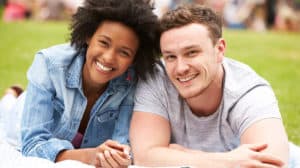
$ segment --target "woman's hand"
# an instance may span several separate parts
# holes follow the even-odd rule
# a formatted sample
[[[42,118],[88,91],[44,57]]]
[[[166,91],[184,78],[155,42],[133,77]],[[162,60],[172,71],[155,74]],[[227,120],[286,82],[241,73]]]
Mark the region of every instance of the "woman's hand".
[[[131,158],[129,154],[130,150],[130,148],[128,145],[124,145],[112,140],[108,140],[103,143],[96,148],[97,163],[95,165],[96,167],[111,168],[115,168],[126,167],[130,165],[131,163]]]
[[[112,140],[107,140],[102,144],[97,147],[93,148],[85,148],[68,150],[64,150],[60,152],[57,156],[56,161],[57,162],[65,160],[77,160],[87,164],[92,165],[98,168],[100,167],[103,168],[117,168],[126,167],[130,165],[131,163],[131,158],[129,154],[130,150],[130,148],[128,145],[124,145]]]

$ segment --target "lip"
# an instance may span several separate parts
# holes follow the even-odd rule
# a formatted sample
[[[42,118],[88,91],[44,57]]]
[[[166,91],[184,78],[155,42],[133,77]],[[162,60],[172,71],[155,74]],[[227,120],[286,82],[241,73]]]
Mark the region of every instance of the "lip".
[[[176,78],[179,83],[187,83],[191,81],[197,77],[199,75],[197,74],[190,74],[192,75],[187,75],[183,77],[178,77]]]
[[[105,73],[109,73],[115,70],[116,69],[108,65],[106,65],[104,64],[99,61],[95,61],[96,68],[97,70],[102,72]]]

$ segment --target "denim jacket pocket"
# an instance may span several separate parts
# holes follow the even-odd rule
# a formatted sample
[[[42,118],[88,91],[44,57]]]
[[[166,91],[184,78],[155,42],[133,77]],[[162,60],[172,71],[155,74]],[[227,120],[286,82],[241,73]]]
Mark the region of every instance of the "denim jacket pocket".
[[[107,109],[109,110],[104,110],[104,112],[96,116],[97,117],[97,121],[100,123],[104,123],[112,120],[116,120],[118,119],[119,111],[120,110]]]

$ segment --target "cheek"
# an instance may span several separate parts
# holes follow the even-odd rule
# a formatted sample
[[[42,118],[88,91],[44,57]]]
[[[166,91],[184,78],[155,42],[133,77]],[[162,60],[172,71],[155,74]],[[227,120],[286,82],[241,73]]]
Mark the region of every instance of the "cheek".
[[[119,62],[120,67],[123,67],[121,68],[126,70],[130,67],[128,66],[131,66],[133,62],[133,59],[124,59],[120,61]]]
[[[171,68],[170,63],[165,63],[164,66],[167,73],[168,73],[168,75],[171,70]]]
[[[165,66],[166,72],[169,78],[172,78],[173,75],[171,75],[175,73],[173,73],[174,71],[173,66],[169,65],[167,65]]]
[[[89,47],[88,47],[86,53],[86,59],[87,61],[92,60],[94,53],[93,48]]]

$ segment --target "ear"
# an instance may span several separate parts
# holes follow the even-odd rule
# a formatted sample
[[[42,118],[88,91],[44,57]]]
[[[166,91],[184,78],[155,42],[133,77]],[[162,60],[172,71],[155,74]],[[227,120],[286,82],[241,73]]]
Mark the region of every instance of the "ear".
[[[215,48],[216,46],[217,60],[218,62],[222,62],[224,57],[226,46],[225,40],[222,38],[220,38],[217,42]]]

